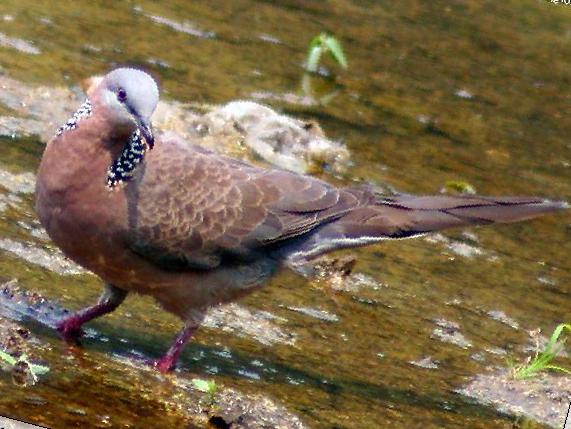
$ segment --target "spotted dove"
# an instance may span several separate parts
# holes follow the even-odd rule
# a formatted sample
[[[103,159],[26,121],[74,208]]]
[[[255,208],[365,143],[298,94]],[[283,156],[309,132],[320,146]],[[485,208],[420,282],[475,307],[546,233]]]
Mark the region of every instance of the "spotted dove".
[[[569,207],[566,203],[531,197],[433,196],[383,195],[370,185],[337,188],[318,179],[278,169],[262,169],[170,136],[155,142],[150,121],[158,100],[157,84],[149,75],[139,70],[120,68],[109,73],[89,95],[88,99],[47,145],[39,169],[36,193],[37,214],[52,240],[73,260],[102,278],[107,285],[98,303],[64,319],[57,325],[61,335],[70,341],[81,334],[81,324],[114,310],[130,291],[152,296],[167,310],[180,317],[186,324],[164,356],[152,363],[162,373],[173,367],[184,345],[198,327],[208,307],[233,301],[262,285],[280,267],[303,263],[329,251],[377,243],[383,240],[409,238],[452,227],[519,221]]]

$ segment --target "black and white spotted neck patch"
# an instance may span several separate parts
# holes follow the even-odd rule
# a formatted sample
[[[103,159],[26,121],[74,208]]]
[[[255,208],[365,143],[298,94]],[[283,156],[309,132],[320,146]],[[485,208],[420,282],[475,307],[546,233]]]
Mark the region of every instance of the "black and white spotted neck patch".
[[[120,156],[116,159],[108,169],[107,182],[107,187],[111,190],[115,188],[118,185],[129,180],[132,176],[139,163],[143,160],[147,150],[147,146],[141,137],[140,131],[137,129],[131,136]]]
[[[80,121],[91,116],[92,112],[92,106],[90,101],[87,98],[85,101],[73,115],[65,124],[58,128],[56,132],[56,137],[67,131],[75,129]]]

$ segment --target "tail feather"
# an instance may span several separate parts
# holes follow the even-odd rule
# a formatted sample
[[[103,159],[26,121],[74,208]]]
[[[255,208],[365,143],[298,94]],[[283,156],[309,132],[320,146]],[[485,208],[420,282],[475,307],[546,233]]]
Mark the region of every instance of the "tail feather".
[[[321,226],[299,241],[290,254],[288,259],[294,263],[307,260],[336,249],[361,246],[389,239],[398,239],[409,238],[449,228],[497,223],[510,223],[528,219],[569,208],[569,204],[561,201],[551,201],[539,198],[527,197],[436,196],[418,196],[401,195],[386,197],[378,196],[371,204],[355,208],[340,218]]]
[[[418,217],[428,221],[442,214],[457,217],[459,222],[458,226],[497,223],[507,223],[520,221],[533,218],[541,215],[569,208],[569,204],[562,201],[552,201],[540,198],[528,197],[492,197],[470,196],[421,196],[417,197],[408,195],[389,198],[379,198],[376,203],[382,213],[387,206],[399,210],[406,217],[403,212],[415,212]],[[420,213],[426,213],[425,217]]]

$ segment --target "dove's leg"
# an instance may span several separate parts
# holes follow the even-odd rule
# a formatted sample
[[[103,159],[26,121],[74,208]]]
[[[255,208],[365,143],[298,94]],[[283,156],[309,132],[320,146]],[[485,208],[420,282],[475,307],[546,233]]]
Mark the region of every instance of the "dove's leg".
[[[66,341],[74,341],[83,334],[81,327],[84,323],[113,311],[122,303],[127,295],[127,292],[109,284],[105,284],[105,290],[95,305],[83,309],[78,312],[63,319],[57,323],[56,328]]]
[[[185,325],[167,351],[161,358],[152,362],[152,366],[162,373],[165,373],[173,369],[185,345],[192,337],[200,325],[200,321],[192,320],[188,320]]]

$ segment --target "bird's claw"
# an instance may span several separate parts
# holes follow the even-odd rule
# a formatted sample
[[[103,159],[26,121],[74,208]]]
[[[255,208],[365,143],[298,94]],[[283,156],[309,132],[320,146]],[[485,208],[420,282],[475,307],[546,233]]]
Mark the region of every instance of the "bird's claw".
[[[80,337],[84,336],[84,332],[80,325],[77,321],[73,319],[65,319],[56,324],[56,329],[63,339],[67,342],[77,343]]]
[[[150,363],[152,367],[158,371],[163,374],[165,374],[169,372],[173,369],[174,369],[174,363],[171,359],[167,358],[163,358],[152,360]]]

